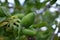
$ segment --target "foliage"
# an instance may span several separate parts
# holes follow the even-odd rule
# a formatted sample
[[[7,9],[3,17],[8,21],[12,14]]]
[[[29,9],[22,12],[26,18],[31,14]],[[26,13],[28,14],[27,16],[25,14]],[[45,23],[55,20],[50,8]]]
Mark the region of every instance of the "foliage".
[[[54,30],[51,26],[54,24],[58,25],[57,24],[55,20],[59,15],[59,13],[57,12],[51,13],[49,10],[49,9],[51,6],[52,5],[58,0],[45,0],[44,2],[40,2],[40,0],[25,0],[24,4],[22,5],[20,4],[18,0],[14,0],[15,4],[13,7],[10,7],[7,5],[9,4],[7,0],[5,0],[5,2],[4,3],[0,2],[1,6],[0,4],[0,40],[47,40],[51,40],[52,34],[54,31]],[[44,8],[44,11],[43,12],[38,14],[36,11],[37,10],[41,9]],[[43,26],[47,27],[47,30],[43,31],[40,29],[43,27],[45,27]],[[10,8],[11,8],[15,9],[14,10],[11,14],[9,11]],[[50,2],[50,4],[46,5],[47,2]],[[55,38],[58,40],[59,38],[56,36]],[[2,39],[1,38],[2,36]],[[55,40],[55,39],[54,38],[54,40]]]

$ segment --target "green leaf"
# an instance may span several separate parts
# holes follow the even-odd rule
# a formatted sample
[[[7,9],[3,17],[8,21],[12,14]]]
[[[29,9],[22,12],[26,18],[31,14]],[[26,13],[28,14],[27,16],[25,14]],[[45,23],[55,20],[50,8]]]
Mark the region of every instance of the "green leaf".
[[[17,13],[12,16],[14,16],[20,18],[18,19],[22,19],[25,15],[22,13]]]
[[[22,33],[25,35],[30,36],[35,36],[37,31],[35,29],[31,30],[32,29],[22,29]]]
[[[15,4],[15,12],[17,12],[22,9],[21,4],[20,6],[19,0],[14,0]]]
[[[50,3],[51,5],[55,3],[57,0],[52,0]]]
[[[42,23],[33,24],[29,27],[32,28],[40,28],[44,26],[47,26],[48,25],[47,22],[40,22]]]
[[[4,26],[8,24],[8,22],[2,22],[1,24],[0,22],[0,27]]]
[[[6,7],[0,6],[0,14],[1,12],[0,16],[3,17],[5,16],[10,17],[11,15],[7,9]]]
[[[20,6],[19,0],[14,0],[16,6]]]
[[[6,20],[6,17],[0,17],[0,23]]]
[[[23,34],[20,38],[20,40],[27,40],[27,37],[24,35]]]
[[[13,27],[13,33],[16,38],[18,34],[18,27],[16,25],[12,25]]]

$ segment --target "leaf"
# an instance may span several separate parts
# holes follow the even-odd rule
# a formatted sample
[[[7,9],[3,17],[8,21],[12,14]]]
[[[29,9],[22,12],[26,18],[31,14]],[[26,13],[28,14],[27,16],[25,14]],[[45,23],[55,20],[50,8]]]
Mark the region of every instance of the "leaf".
[[[20,6],[19,0],[14,0],[16,6]]]
[[[51,5],[55,3],[57,0],[52,0],[50,3]]]
[[[11,15],[7,9],[6,7],[0,6],[0,14],[1,12],[0,16],[3,17],[5,16],[10,17]]]
[[[17,11],[17,12],[22,9],[21,4],[20,6],[19,0],[14,0],[15,4],[15,11]]]
[[[13,31],[14,37],[17,37],[18,35],[18,27],[16,25],[12,25],[13,27]]]
[[[51,0],[43,0],[45,1],[41,3],[40,0],[35,0],[35,7],[38,9],[45,7],[46,3],[49,1]]]
[[[6,17],[0,17],[0,23],[6,20]]]
[[[24,35],[23,34],[20,38],[20,40],[27,40],[27,37]]]
[[[2,22],[4,23],[0,23],[0,27],[4,26],[8,24],[8,22]]]
[[[17,13],[12,16],[14,16],[20,18],[18,19],[22,19],[25,15],[22,13]]]
[[[9,17],[10,15],[11,17],[11,13],[9,13],[9,12],[5,7],[1,7],[3,12],[4,12],[5,15]]]
[[[40,23],[34,24],[29,27],[32,28],[40,28],[44,26],[47,26],[48,25],[47,22],[42,22]]]

